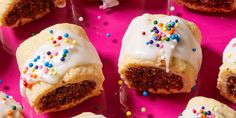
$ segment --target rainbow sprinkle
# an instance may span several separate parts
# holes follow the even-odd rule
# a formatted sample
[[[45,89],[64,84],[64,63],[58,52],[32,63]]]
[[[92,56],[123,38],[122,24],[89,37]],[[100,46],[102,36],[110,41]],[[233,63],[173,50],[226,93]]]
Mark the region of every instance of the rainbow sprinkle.
[[[212,110],[208,110],[203,106],[199,109],[198,110],[193,108],[192,111],[192,112],[195,116],[195,118],[218,118],[220,117],[216,115],[212,112],[216,112],[219,110],[216,108],[212,108]],[[180,113],[179,118],[183,117],[182,113],[181,115]]]
[[[2,94],[0,98],[0,105],[5,105],[3,106],[7,105],[10,105],[11,100],[12,102],[13,97],[1,92],[0,93],[1,94]],[[22,108],[20,105],[21,108],[18,108],[16,104],[14,104],[8,109],[7,110],[5,114],[7,114],[8,117],[10,117],[14,115],[15,113],[15,111],[16,113],[18,109],[22,109]]]
[[[54,48],[42,53],[41,54],[34,57],[31,62],[28,63],[26,67],[25,65],[23,72],[24,78],[22,78],[23,80],[23,85],[27,88],[31,88],[33,83],[40,80],[42,75],[47,74],[51,76],[55,76],[57,75],[57,71],[56,73],[53,63],[53,61],[57,60],[61,62],[62,63],[66,61],[66,59],[70,53],[70,48],[71,50],[74,46],[78,46],[78,44],[77,40],[75,40],[71,39],[69,34],[67,33],[65,33],[56,37],[53,36],[54,32],[53,30],[49,30],[49,32],[51,35],[51,37],[47,40],[52,44]],[[70,44],[70,46],[64,49],[61,48],[61,43],[62,41],[66,43],[66,44]]]
[[[153,25],[154,25],[152,29],[150,31],[151,35],[151,39],[148,39],[150,40],[146,42],[146,46],[147,45],[149,46],[154,45],[159,48],[164,48],[163,42],[173,42],[173,44],[175,44],[179,42],[180,42],[181,36],[180,38],[180,34],[176,33],[175,32],[175,27],[178,27],[179,26],[177,18],[175,21],[172,21],[170,20],[166,23],[159,22],[156,20],[153,21]],[[146,35],[146,32],[142,32],[142,35]]]

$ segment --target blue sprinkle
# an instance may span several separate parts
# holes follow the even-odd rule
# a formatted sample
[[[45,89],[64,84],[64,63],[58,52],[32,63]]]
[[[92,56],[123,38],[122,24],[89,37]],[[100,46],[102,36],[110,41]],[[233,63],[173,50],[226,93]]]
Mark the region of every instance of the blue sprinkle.
[[[7,95],[4,97],[9,98],[9,95],[5,94]]]
[[[0,85],[3,81],[4,80],[0,80]]]
[[[48,31],[52,34],[53,34],[53,30]]]
[[[37,62],[38,59],[36,58],[35,57],[34,62]]]
[[[146,91],[143,91],[143,96],[148,96],[148,91],[144,90]]]
[[[196,50],[196,48],[192,48],[192,51],[195,52]]]
[[[170,31],[171,29],[171,27],[168,27],[167,30]]]
[[[51,68],[54,66],[52,64],[48,64],[48,67]]]
[[[146,42],[146,45],[149,45],[149,42]]]
[[[171,22],[171,26],[174,27],[175,26],[175,22]]]
[[[29,67],[33,67],[33,63],[29,63]]]
[[[170,38],[173,40],[177,40],[178,43],[180,40],[180,38],[178,34],[173,34],[173,36],[172,34]]]
[[[66,32],[64,35],[65,38],[68,38],[69,36],[68,32],[67,34]]]
[[[49,62],[45,62],[44,65],[47,66],[49,65]]]
[[[191,88],[191,92],[192,91],[196,90],[196,86],[195,85]]]
[[[67,51],[69,50],[65,49],[62,51],[66,54],[69,52]]]
[[[112,35],[109,33],[107,33],[106,36],[109,37]]]
[[[40,59],[40,56],[37,56],[37,59]]]
[[[157,37],[155,36],[153,37],[154,41],[157,41]]]

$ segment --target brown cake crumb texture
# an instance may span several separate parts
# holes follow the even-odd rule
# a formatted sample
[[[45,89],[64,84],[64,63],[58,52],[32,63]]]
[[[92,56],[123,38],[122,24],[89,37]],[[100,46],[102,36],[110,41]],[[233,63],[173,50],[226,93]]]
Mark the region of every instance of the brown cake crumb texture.
[[[129,82],[131,86],[139,90],[147,90],[152,89],[156,91],[160,89],[163,89],[169,92],[171,88],[172,89],[181,90],[183,87],[182,77],[175,74],[170,73],[166,73],[166,71],[162,69],[154,67],[136,66],[134,67],[129,67],[125,73],[126,78]]]
[[[92,90],[94,90],[96,86],[96,84],[94,81],[88,80],[86,80],[79,83],[67,84],[54,90],[41,98],[40,101],[40,105],[42,105],[38,108],[42,111],[58,108],[59,110],[60,106],[75,102],[82,99],[83,98],[88,95],[91,94]]]
[[[190,3],[199,5],[200,6],[210,7],[219,8],[231,9],[234,3],[234,0],[182,0],[182,1]]]
[[[227,89],[228,93],[234,96],[236,96],[236,77],[232,76],[228,78],[227,83]]]
[[[6,24],[10,26],[15,24],[19,19],[26,18],[35,19],[36,15],[38,15],[47,12],[48,10],[51,11],[55,8],[54,4],[54,0],[19,0],[21,1],[16,4],[15,4],[13,8],[6,16],[5,20]],[[22,23],[18,24],[21,25],[21,24]]]

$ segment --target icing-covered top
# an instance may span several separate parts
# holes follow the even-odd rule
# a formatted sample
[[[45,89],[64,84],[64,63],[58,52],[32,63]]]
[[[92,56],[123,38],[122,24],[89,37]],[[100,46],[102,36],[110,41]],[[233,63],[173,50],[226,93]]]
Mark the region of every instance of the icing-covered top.
[[[7,118],[5,117],[9,118],[7,117],[20,118],[22,115],[22,111],[23,113],[21,105],[15,101],[12,97],[13,96],[10,96],[0,91],[0,118]]]
[[[233,39],[232,39],[226,47],[223,53],[223,63],[236,63],[236,38],[235,38]]]
[[[175,16],[155,15],[147,14],[138,17],[133,20],[130,25],[124,36],[122,43],[122,47],[119,62],[121,62],[124,56],[129,56],[140,59],[150,60],[154,61],[158,58],[160,58],[166,62],[166,71],[169,72],[169,67],[170,57],[175,57],[183,60],[188,62],[193,65],[193,67],[199,72],[202,61],[202,53],[201,49],[200,44],[196,36],[191,32],[189,28],[181,18]]]
[[[89,112],[85,112],[77,116],[73,117],[74,118],[107,118],[103,115],[99,115],[101,114],[97,115],[96,114]]]
[[[204,106],[200,106],[202,107],[190,108],[188,108],[183,111],[182,114],[179,115],[179,118],[226,118],[219,112],[217,107],[208,108]]]
[[[48,40],[48,42],[41,46],[34,54],[31,59],[28,60],[25,64],[23,69],[21,73],[21,79],[20,83],[21,93],[24,97],[25,95],[25,90],[26,88],[30,88],[36,83],[40,81],[45,82],[50,84],[54,84],[58,83],[62,76],[71,68],[79,65],[90,64],[99,64],[102,68],[102,64],[98,55],[95,48],[93,46],[89,41],[88,39],[84,39],[77,34],[74,34],[69,31],[65,30],[53,30],[53,29],[47,32],[51,34],[51,36]]]

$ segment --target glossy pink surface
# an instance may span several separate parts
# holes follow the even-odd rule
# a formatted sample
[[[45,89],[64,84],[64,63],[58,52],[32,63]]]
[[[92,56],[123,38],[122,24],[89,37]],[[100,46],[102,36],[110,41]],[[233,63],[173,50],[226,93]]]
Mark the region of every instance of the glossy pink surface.
[[[214,98],[222,102],[227,104],[231,107],[236,110],[236,106],[222,98],[216,88],[216,81],[219,69],[222,62],[222,53],[224,48],[231,39],[236,36],[236,13],[223,14],[207,13],[202,13],[189,10],[180,6],[174,5],[176,10],[172,14],[185,18],[196,23],[202,31],[203,64],[199,76],[198,83],[193,91],[189,94],[163,95],[158,95],[149,97],[145,97],[128,88],[118,86],[117,82],[120,78],[117,69],[117,64],[122,38],[131,20],[135,17],[144,13],[153,13],[157,14],[161,13],[165,14],[167,4],[166,0],[125,0],[120,6],[107,10],[100,10],[98,6],[102,3],[84,2],[84,0],[71,0],[76,2],[74,8],[76,12],[72,12],[70,3],[63,9],[57,9],[51,14],[39,20],[22,27],[11,29],[4,27],[1,28],[2,32],[1,37],[5,47],[11,54],[7,53],[1,46],[0,51],[0,78],[2,82],[0,85],[0,90],[5,92],[12,96],[24,106],[25,118],[37,118],[35,117],[43,118],[54,117],[59,118],[70,117],[85,111],[89,111],[103,114],[109,118],[120,118],[125,117],[125,111],[129,110],[133,113],[133,117],[140,118],[176,118],[182,111],[191,97],[199,95]],[[91,41],[97,49],[104,65],[103,69],[105,75],[104,92],[97,97],[90,99],[74,108],[68,110],[55,113],[37,115],[29,106],[25,99],[20,96],[18,83],[20,75],[17,65],[15,57],[11,55],[19,44],[30,36],[34,32],[36,33],[49,26],[60,22],[78,23],[86,30]],[[81,23],[78,21],[78,16],[83,16],[85,21]],[[147,111],[144,113],[140,112],[141,107],[146,107]],[[108,32],[111,36],[109,37],[105,36]],[[101,19],[96,18],[101,15]]]

